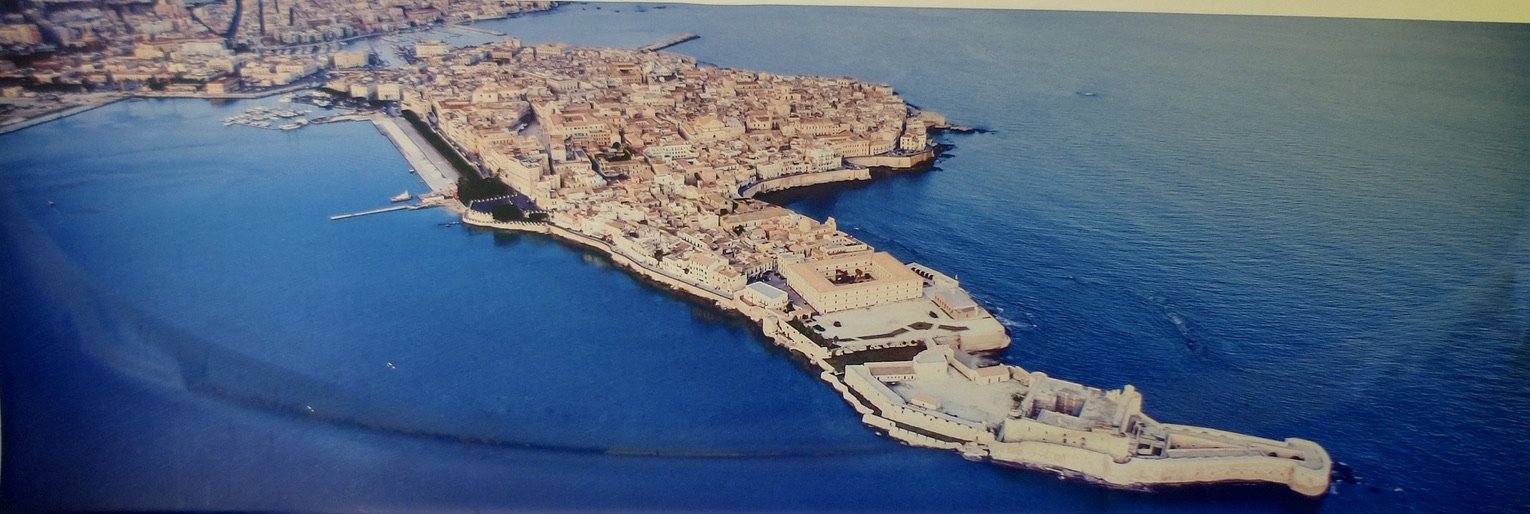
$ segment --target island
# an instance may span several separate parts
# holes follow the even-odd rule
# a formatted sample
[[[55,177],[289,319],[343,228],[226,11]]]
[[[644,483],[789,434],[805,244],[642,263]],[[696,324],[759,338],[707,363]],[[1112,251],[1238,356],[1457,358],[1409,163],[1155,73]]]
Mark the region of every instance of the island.
[[[468,226],[547,235],[602,252],[625,270],[749,319],[774,344],[789,349],[854,408],[866,426],[908,445],[950,450],[974,460],[1051,472],[1123,489],[1210,483],[1271,483],[1311,497],[1327,493],[1332,462],[1322,446],[1301,438],[1278,440],[1158,421],[1143,413],[1143,394],[1130,385],[1106,391],[994,361],[993,353],[1012,344],[1006,329],[951,276],[918,263],[905,263],[840,230],[833,218],[820,221],[753,198],[760,193],[816,184],[870,179],[879,174],[926,167],[936,158],[931,132],[951,127],[942,116],[909,106],[890,86],[841,77],[787,76],[717,67],[671,52],[532,44],[509,38],[482,46],[448,49],[436,42],[420,42],[411,67],[333,72],[325,86],[331,93],[371,102],[396,103],[407,123],[381,113],[370,116],[435,191],[425,201],[454,209]]]

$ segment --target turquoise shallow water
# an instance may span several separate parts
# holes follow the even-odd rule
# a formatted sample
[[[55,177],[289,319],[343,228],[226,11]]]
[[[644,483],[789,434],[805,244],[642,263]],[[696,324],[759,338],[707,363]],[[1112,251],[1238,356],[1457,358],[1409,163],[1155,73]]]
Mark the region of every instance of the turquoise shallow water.
[[[412,211],[331,223],[326,216],[379,206],[400,189],[420,187],[386,139],[367,124],[328,125],[287,133],[221,126],[218,120],[249,105],[185,101],[125,102],[0,138],[0,206],[4,207],[3,473],[0,504],[15,510],[100,507],[295,510],[625,506],[723,510],[1352,511],[1523,510],[1530,412],[1522,393],[1530,386],[1530,144],[1530,33],[1521,26],[1261,18],[874,9],[576,6],[486,25],[529,40],[632,47],[690,30],[703,38],[674,48],[712,63],[782,73],[844,74],[893,84],[910,101],[993,132],[943,138],[956,147],[937,170],[854,186],[785,193],[773,199],[817,217],[835,216],[849,232],[899,256],[954,273],[1012,327],[1017,344],[1003,359],[1101,387],[1136,383],[1157,419],[1319,441],[1362,478],[1317,503],[1263,488],[1219,487],[1152,495],[1113,492],[1030,473],[968,463],[953,454],[905,448],[870,434],[833,392],[732,319],[637,282],[596,256],[544,239],[442,227],[444,212]],[[611,457],[610,448],[672,457]]]

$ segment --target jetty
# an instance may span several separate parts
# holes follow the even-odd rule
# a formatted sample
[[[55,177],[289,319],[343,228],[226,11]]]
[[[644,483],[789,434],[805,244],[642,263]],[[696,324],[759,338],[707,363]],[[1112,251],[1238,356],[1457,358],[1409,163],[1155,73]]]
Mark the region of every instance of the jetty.
[[[688,41],[700,38],[700,36],[694,33],[687,32],[647,45],[638,48],[638,50],[645,52],[652,52],[664,49]]]
[[[507,35],[502,32],[480,28],[465,24],[463,25],[454,25],[453,28],[489,35],[499,37],[503,37]]]
[[[401,205],[358,212],[335,215],[328,218],[331,220],[340,220],[371,215],[403,210],[413,210],[425,207],[424,205]]]

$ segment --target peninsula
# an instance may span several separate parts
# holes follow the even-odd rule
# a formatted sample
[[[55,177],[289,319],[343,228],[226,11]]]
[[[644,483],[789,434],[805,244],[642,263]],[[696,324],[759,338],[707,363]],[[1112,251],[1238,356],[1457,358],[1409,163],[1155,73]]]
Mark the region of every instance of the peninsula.
[[[622,268],[751,319],[771,341],[800,356],[876,430],[909,445],[957,451],[969,459],[1043,470],[1119,488],[1242,482],[1280,483],[1303,495],[1320,496],[1328,490],[1331,462],[1321,445],[1300,439],[1277,440],[1157,421],[1142,412],[1143,395],[1130,385],[1109,392],[993,361],[983,353],[1008,348],[1011,340],[1001,324],[952,277],[923,265],[903,262],[837,229],[834,218],[820,221],[750,198],[757,193],[814,184],[872,178],[874,169],[908,169],[926,165],[935,158],[929,133],[947,125],[942,116],[912,108],[888,86],[838,78],[775,75],[709,66],[683,55],[639,50],[579,48],[558,44],[524,45],[510,37],[500,43],[443,51],[431,42],[411,68],[334,73],[326,88],[368,100],[397,102],[412,125],[434,132],[438,147],[464,175],[458,190],[436,191],[461,201],[449,203],[468,225],[553,236],[604,252]]]

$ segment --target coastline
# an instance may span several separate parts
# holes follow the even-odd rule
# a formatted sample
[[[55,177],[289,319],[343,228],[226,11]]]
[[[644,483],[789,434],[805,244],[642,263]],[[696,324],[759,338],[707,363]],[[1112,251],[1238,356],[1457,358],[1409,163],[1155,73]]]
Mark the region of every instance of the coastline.
[[[9,124],[0,127],[0,135],[7,134],[86,112],[121,101],[128,97],[112,95],[98,101],[59,109],[45,113],[35,117],[25,119]]]
[[[804,328],[800,316],[752,302],[743,290],[728,293],[671,273],[624,251],[621,236],[596,237],[554,217],[549,223],[495,221],[489,214],[465,208],[458,202],[447,202],[466,225],[515,232],[539,233],[602,253],[620,268],[732,314],[747,317],[766,339],[820,370],[818,376],[858,412],[864,425],[906,445],[957,451],[966,458],[1086,477],[1092,482],[1129,489],[1153,485],[1173,485],[1252,481],[1283,483],[1300,493],[1315,497],[1327,489],[1328,454],[1312,442],[1290,439],[1282,442],[1217,431],[1214,436],[1206,429],[1158,424],[1132,408],[1132,387],[1126,386],[1124,407],[1108,407],[1117,411],[1114,438],[1106,433],[1093,436],[1108,441],[1090,444],[1087,436],[1070,443],[1068,437],[1094,430],[1071,422],[1042,421],[1040,440],[1005,436],[1011,422],[1030,433],[1036,422],[1013,413],[1000,429],[989,423],[941,414],[938,404],[920,404],[917,396],[907,401],[880,383],[912,380],[916,377],[877,379],[869,366],[916,367],[930,352],[953,351],[939,338],[875,343],[854,348]],[[1167,453],[1161,458],[1133,459],[1124,446],[1137,439],[1124,437],[1121,429],[1131,432],[1131,415],[1177,435],[1208,440],[1189,450],[1219,450],[1188,455],[1212,457],[1192,462]],[[745,187],[737,196],[746,198],[758,193],[873,178],[871,167],[853,167],[774,178]],[[432,170],[441,180],[447,177],[425,152],[440,154],[404,134],[396,121],[373,114],[373,123],[419,171]],[[1033,391],[1059,382],[1014,366],[1002,365],[983,368],[988,376],[1016,382]],[[851,164],[871,164],[888,171],[927,165],[935,158],[935,146],[918,153]],[[864,351],[879,357],[879,350],[914,348],[928,346],[910,361],[866,360],[854,365],[832,359]],[[1084,391],[1107,402],[1120,401],[1123,392],[1090,389]],[[924,267],[926,281],[946,280],[955,288],[955,280]],[[950,363],[952,368],[972,376],[981,374],[974,365]],[[420,178],[438,192],[443,186],[422,172]],[[941,359],[940,372],[944,378],[948,359]],[[893,337],[903,330],[886,335],[872,334],[878,338]],[[1304,470],[1321,471],[1320,480]],[[1257,458],[1245,453],[1260,447]],[[1292,455],[1297,464],[1286,460],[1287,449]],[[284,91],[262,91],[264,97]],[[1140,398],[1137,394],[1135,408],[1140,410]]]
[[[1229,482],[1279,483],[1304,496],[1320,496],[1328,490],[1331,461],[1322,446],[1296,438],[1279,441],[1210,429],[1159,423],[1141,412],[1142,396],[1130,385],[1110,391],[1056,379],[1012,365],[986,363],[974,354],[1007,348],[1012,339],[995,321],[996,337],[987,337],[986,327],[964,335],[971,327],[956,320],[989,315],[950,276],[918,264],[904,264],[881,252],[890,262],[884,270],[904,269],[917,287],[913,310],[894,306],[875,316],[893,323],[872,331],[836,334],[840,322],[816,310],[792,310],[787,291],[751,276],[763,289],[681,277],[694,269],[670,270],[659,255],[651,259],[621,234],[590,233],[578,217],[550,216],[546,222],[499,221],[458,201],[430,198],[429,203],[445,203],[468,226],[502,231],[540,234],[596,252],[633,275],[731,315],[743,316],[773,345],[800,359],[860,414],[862,424],[905,445],[959,452],[965,459],[1085,477],[1089,482],[1122,489]],[[735,201],[761,193],[837,183],[859,182],[904,171],[931,169],[949,145],[923,143],[921,152],[878,154],[854,161],[841,160],[839,168],[774,177],[729,192]],[[413,166],[428,171],[448,150],[400,135],[398,123],[373,114],[371,120]],[[450,151],[462,152],[445,129],[414,126],[419,137],[427,131],[451,144]],[[949,395],[957,411],[943,410],[940,395]],[[933,323],[922,321],[927,308],[945,310],[946,319],[929,310]],[[796,267],[779,271],[790,288]],[[945,120],[938,113],[920,112],[919,118]],[[419,177],[440,192],[427,171]],[[861,244],[867,255],[876,250]]]
[[[122,101],[136,99],[193,99],[216,100],[257,99],[319,87],[315,83],[303,82],[268,90],[255,92],[211,94],[203,93],[91,93],[77,96],[93,95],[99,97],[88,103],[62,108],[17,121],[0,127],[0,135],[11,133],[83,113]]]
[[[413,172],[435,193],[445,193],[455,186],[458,176],[454,168],[427,144],[423,144],[417,139],[420,135],[410,124],[398,122],[397,118],[386,116],[379,113],[375,113],[369,116],[370,121],[395,147],[411,166]],[[461,205],[455,202],[448,202],[448,205],[454,204]]]
[[[1142,395],[1131,385],[1107,391],[994,361],[983,353],[1008,348],[1013,341],[1005,327],[950,275],[918,263],[905,263],[840,231],[832,217],[822,223],[778,206],[737,209],[757,192],[872,180],[875,166],[883,177],[901,169],[931,169],[933,159],[950,148],[930,141],[929,134],[949,125],[942,114],[916,110],[885,88],[867,95],[891,95],[872,118],[900,128],[875,147],[872,140],[821,142],[792,163],[750,175],[722,159],[712,163],[730,172],[691,177],[668,170],[651,183],[615,184],[552,165],[554,173],[529,163],[552,157],[494,148],[477,167],[529,198],[539,198],[550,206],[545,222],[497,221],[488,213],[458,207],[464,224],[485,228],[544,234],[601,252],[620,268],[749,319],[770,342],[800,356],[860,414],[863,425],[908,445],[956,451],[965,458],[1084,475],[1114,487],[1241,481],[1278,483],[1309,497],[1326,493],[1332,463],[1320,445],[1297,439],[1279,441],[1216,430],[1159,423],[1142,412]],[[462,101],[440,125],[416,127],[449,143],[432,147],[443,154],[484,145],[473,124],[534,116],[558,127],[566,121],[545,109],[509,110],[489,106],[479,113]],[[533,52],[523,66],[563,70],[613,58],[590,49],[574,49],[540,60]],[[727,138],[715,118],[699,117],[692,121],[671,121],[680,138],[703,143]],[[447,85],[476,80],[453,72],[428,78],[419,95],[424,100],[450,102],[459,92]],[[832,99],[857,83],[848,81],[806,86],[804,97]],[[680,68],[701,65],[669,54],[627,52],[636,60],[671,61]],[[649,156],[665,159],[697,150],[662,147]],[[751,80],[735,70],[719,72],[721,81]],[[517,134],[506,141],[535,145],[531,137]],[[420,81],[425,67],[397,78]],[[582,73],[597,83],[604,76],[587,68]],[[671,240],[680,253],[672,257],[664,242]],[[809,137],[828,129],[808,124]],[[623,92],[607,101],[612,105],[627,98]],[[781,134],[796,134],[797,126],[789,124]],[[507,73],[498,62],[493,73]]]
[[[1332,461],[1325,449],[1311,441],[1293,438],[1280,441],[1201,427],[1159,423],[1136,411],[1132,416],[1177,436],[1208,441],[1204,458],[1144,459],[1110,455],[1117,453],[1087,443],[1087,434],[1081,446],[1067,444],[1065,432],[1058,443],[1056,434],[1044,435],[1038,440],[1007,441],[1004,436],[944,421],[907,403],[866,394],[880,387],[866,370],[868,364],[850,364],[842,358],[859,353],[872,355],[868,362],[887,351],[917,350],[921,344],[890,345],[869,350],[831,349],[812,340],[788,324],[790,320],[779,313],[695,285],[642,265],[605,242],[552,223],[494,221],[489,215],[464,208],[462,222],[470,226],[506,232],[540,234],[602,254],[619,268],[730,315],[748,319],[748,326],[809,370],[818,369],[817,378],[838,393],[860,417],[863,425],[904,445],[958,452],[968,460],[985,461],[995,465],[1056,474],[1061,479],[1072,479],[1103,487],[1131,491],[1149,491],[1161,488],[1211,487],[1227,484],[1282,485],[1306,498],[1320,497],[1328,491]],[[1001,370],[1012,379],[1039,388],[1055,383],[1070,384],[1015,366],[1001,365],[982,369]],[[1128,414],[1141,406],[1141,395],[1128,385],[1124,391]],[[924,354],[945,347],[936,343],[907,363],[915,365]],[[1124,394],[1118,389],[1102,395],[1110,399]],[[1257,456],[1247,454],[1248,448],[1259,448]]]
[[[215,100],[244,99],[256,99],[308,89],[322,87],[322,82],[313,82],[304,80],[275,88],[257,91],[224,93],[189,92],[184,93],[174,92],[140,92],[126,93],[124,97],[137,98],[178,98]]]

